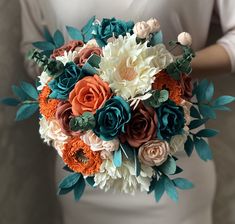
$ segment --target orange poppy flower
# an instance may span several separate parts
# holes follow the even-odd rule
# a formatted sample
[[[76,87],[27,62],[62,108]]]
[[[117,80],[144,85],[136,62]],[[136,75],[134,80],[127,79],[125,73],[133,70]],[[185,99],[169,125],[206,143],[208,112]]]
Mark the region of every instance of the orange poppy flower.
[[[75,137],[73,138],[72,138],[65,144],[63,152],[63,159],[70,169],[74,170],[73,171],[81,173],[86,176],[94,175],[95,173],[99,172],[102,161],[100,157],[100,152],[96,152],[92,151],[90,147],[83,142],[79,137]]]

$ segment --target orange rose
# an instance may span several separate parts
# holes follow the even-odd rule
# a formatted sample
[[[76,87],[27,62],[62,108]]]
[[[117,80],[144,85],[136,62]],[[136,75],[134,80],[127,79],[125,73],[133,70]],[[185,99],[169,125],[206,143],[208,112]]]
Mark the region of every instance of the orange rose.
[[[69,100],[72,106],[72,111],[75,116],[77,116],[81,115],[85,112],[90,112],[94,114],[95,113],[97,109],[101,108],[106,101],[107,100],[112,96],[111,91],[109,87],[108,83],[104,82],[98,75],[93,75],[95,76],[88,76],[84,78],[77,82],[77,83],[72,91],[69,96]]]

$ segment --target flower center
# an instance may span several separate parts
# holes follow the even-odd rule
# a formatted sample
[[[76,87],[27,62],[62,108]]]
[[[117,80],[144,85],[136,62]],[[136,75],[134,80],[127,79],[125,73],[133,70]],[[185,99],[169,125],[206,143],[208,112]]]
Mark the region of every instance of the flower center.
[[[87,163],[89,159],[86,157],[84,151],[83,153],[83,149],[80,148],[76,153],[75,156],[77,161],[83,163],[83,164]]]
[[[124,80],[131,81],[136,78],[137,74],[138,75],[134,69],[134,67],[132,66],[127,66],[126,60],[122,60],[119,65],[118,68],[119,74],[122,80]]]

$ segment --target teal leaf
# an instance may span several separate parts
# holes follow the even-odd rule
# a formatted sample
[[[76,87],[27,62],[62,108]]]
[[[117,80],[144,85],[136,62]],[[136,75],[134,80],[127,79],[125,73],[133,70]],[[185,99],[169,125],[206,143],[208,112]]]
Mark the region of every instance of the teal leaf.
[[[82,31],[84,38],[84,42],[86,43],[93,38],[93,33],[92,35],[93,28],[93,24],[95,20],[96,17],[94,15],[82,29],[81,31]]]
[[[230,108],[226,106],[213,106],[211,107],[215,110],[226,111],[231,111],[231,108]]]
[[[204,161],[212,160],[212,152],[207,142],[203,139],[196,138],[194,139],[195,147],[196,151],[199,157]]]
[[[164,178],[162,177],[160,177],[159,180],[158,179],[155,185],[155,189],[154,191],[155,199],[158,203],[159,202],[163,195],[165,191]]]
[[[21,121],[26,119],[33,115],[38,109],[38,104],[25,104],[21,106],[18,110],[16,116],[16,121]]]
[[[177,165],[175,173],[171,175],[175,175],[180,173],[183,172],[183,169],[178,166]]]
[[[134,157],[135,171],[136,176],[137,178],[140,174],[141,170],[141,166],[140,162],[138,158],[137,150],[134,150]]]
[[[200,112],[204,118],[216,119],[216,114],[212,107],[211,107],[207,105],[199,105],[199,108]]]
[[[214,93],[214,85],[211,81],[207,88],[205,94],[205,100],[209,102],[212,100]]]
[[[39,42],[35,42],[32,44],[35,48],[45,51],[50,51],[55,49],[55,45],[49,42],[45,41],[37,41]]]
[[[63,167],[63,171],[64,169],[65,171],[73,173],[74,171],[69,168],[68,165],[66,165]]]
[[[204,130],[199,130],[201,131],[197,132],[196,136],[199,137],[212,137],[216,136],[219,132],[219,131],[211,129],[202,129]]]
[[[197,120],[194,120],[190,122],[189,127],[190,130],[195,129],[203,125],[204,124],[209,120],[207,119],[201,119]]]
[[[151,194],[155,189],[155,187],[157,182],[157,178],[153,177],[155,178],[152,178],[149,189],[150,190],[146,193]]]
[[[94,178],[92,175],[91,177],[89,177],[85,178],[86,181],[88,185],[89,185],[94,188],[95,183]]]
[[[205,94],[209,84],[208,80],[204,79],[205,80],[200,81],[197,88],[196,93],[197,98],[199,103],[205,101],[206,99]]]
[[[29,83],[25,82],[21,82],[21,88],[27,95],[36,100],[38,99],[38,91]]]
[[[158,44],[163,43],[163,35],[162,31],[158,31],[160,32],[155,33],[151,39],[150,43],[153,47],[154,46]]]
[[[74,196],[76,201],[79,201],[83,194],[85,189],[86,184],[85,183],[84,178],[80,178],[78,182],[75,184],[74,189]]]
[[[17,97],[22,101],[24,101],[30,99],[28,95],[19,87],[14,85],[12,85],[12,91],[16,97]]]
[[[120,148],[116,151],[114,151],[113,158],[113,163],[117,168],[121,167],[122,163],[122,152]]]
[[[70,37],[74,40],[78,40],[83,41],[83,36],[80,30],[76,28],[70,26],[66,26],[67,31]]]
[[[173,181],[171,180],[166,176],[164,178],[164,184],[165,190],[167,194],[174,202],[178,202],[179,196]]]
[[[0,99],[0,103],[8,106],[16,106],[20,104],[20,101],[18,99],[12,98],[2,98],[4,99]]]
[[[48,42],[50,42],[54,44],[54,42],[53,38],[51,34],[46,26],[44,26],[43,31],[43,35],[44,39]]]
[[[65,42],[64,37],[61,31],[59,30],[57,30],[54,34],[54,41],[56,48],[59,48],[64,45]]]
[[[194,187],[193,183],[186,179],[182,178],[175,178],[177,179],[173,179],[173,183],[176,184],[174,185],[180,189],[185,190],[192,189]]]
[[[81,174],[79,173],[74,173],[72,174],[71,174],[63,179],[59,184],[59,188],[70,188],[74,186],[79,180],[81,176]]]
[[[166,175],[170,174],[174,174],[176,170],[176,162],[172,157],[168,157],[168,159],[160,166],[158,166],[158,169],[163,173]]]
[[[122,144],[121,142],[120,147],[121,149],[127,159],[131,161],[134,161],[134,154],[133,150],[134,150],[136,149],[132,149],[128,144]]]
[[[235,101],[235,97],[231,96],[221,96],[219,97],[213,102],[213,106],[223,106],[227,104],[231,103]]]
[[[194,147],[194,143],[191,137],[189,136],[188,135],[187,141],[185,143],[184,147],[185,151],[188,156],[189,157],[190,157],[193,151]]]
[[[75,188],[73,187],[69,187],[71,188],[59,188],[58,193],[58,195],[64,195],[70,192]]]
[[[190,115],[191,117],[201,119],[201,116],[198,110],[197,111],[197,107],[196,109],[193,105],[190,109]]]

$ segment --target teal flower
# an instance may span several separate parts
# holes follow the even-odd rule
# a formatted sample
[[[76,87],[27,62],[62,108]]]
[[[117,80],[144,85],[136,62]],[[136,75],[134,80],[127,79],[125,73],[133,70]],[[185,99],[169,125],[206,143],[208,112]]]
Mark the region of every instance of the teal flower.
[[[122,97],[116,96],[106,101],[106,102],[103,107],[96,112],[95,117],[96,121],[96,125],[93,131],[94,131],[97,136],[106,141],[112,140],[113,139],[118,135],[125,132],[124,128],[125,124],[129,122],[131,118],[131,110],[129,105]]]
[[[177,105],[173,102],[173,101],[169,100],[164,103],[158,108],[156,110],[158,118],[158,130],[157,134],[159,139],[166,140],[170,140],[171,137],[175,135],[182,134],[185,124],[184,111],[182,107]]]
[[[50,98],[53,98],[65,100],[67,99],[69,94],[72,90],[77,82],[84,77],[84,76],[81,70],[75,63],[71,62],[70,62],[65,65],[65,67],[64,71],[62,74],[51,81],[49,82],[49,86],[52,91],[51,95],[50,93]]]
[[[94,28],[94,36],[98,43],[103,46],[107,44],[107,40],[111,37],[115,36],[117,38],[119,35],[126,36],[126,33],[133,33],[134,22],[131,21],[127,22],[113,18],[111,19],[106,19],[106,18],[102,20],[101,24],[97,24]]]

